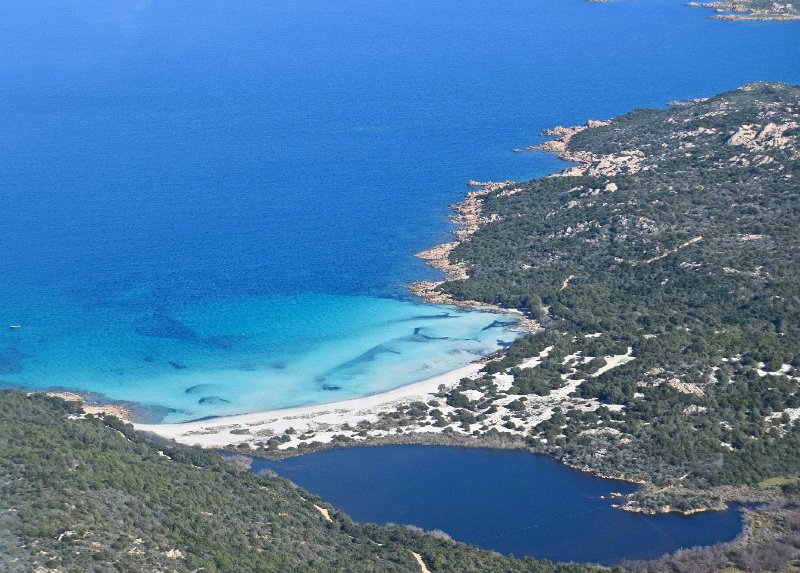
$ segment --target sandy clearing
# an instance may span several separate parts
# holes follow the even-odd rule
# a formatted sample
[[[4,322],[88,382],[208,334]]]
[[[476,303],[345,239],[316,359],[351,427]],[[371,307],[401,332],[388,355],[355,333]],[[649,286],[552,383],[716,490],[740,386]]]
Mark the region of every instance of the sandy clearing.
[[[314,508],[321,514],[325,521],[329,522],[333,522],[330,516],[329,510],[320,506],[313,504]]]
[[[518,367],[522,369],[530,368],[534,368],[538,366],[543,360],[547,358],[554,347],[553,346],[549,346],[542,350],[538,356],[530,358],[520,363]]]
[[[650,264],[654,262],[665,258],[680,251],[681,250],[689,246],[702,240],[704,238],[701,236],[697,236],[668,251],[660,255],[651,258],[644,261],[644,264]]]
[[[122,406],[111,404],[101,404],[92,402],[88,402],[86,396],[75,392],[64,391],[58,392],[47,391],[43,393],[48,396],[57,397],[67,401],[76,401],[81,403],[83,411],[87,414],[91,414],[95,415],[104,414],[112,415],[124,420],[128,420],[132,418],[131,412]]]

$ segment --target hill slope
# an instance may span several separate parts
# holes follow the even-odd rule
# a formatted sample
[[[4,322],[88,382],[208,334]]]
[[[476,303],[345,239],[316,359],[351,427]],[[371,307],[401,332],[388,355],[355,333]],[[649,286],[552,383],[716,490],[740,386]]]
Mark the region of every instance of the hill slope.
[[[43,570],[112,572],[117,571],[263,571],[420,572],[416,552],[431,571],[565,571],[588,571],[592,568],[511,559],[400,527],[359,526],[329,508],[330,521],[322,514],[322,501],[278,478],[256,476],[222,460],[217,454],[191,449],[158,449],[116,418],[75,418],[76,406],[54,398],[5,391],[0,394],[0,568],[7,573]]]
[[[450,252],[450,262],[466,271],[468,279],[448,281],[438,289],[451,297],[526,309],[548,328],[516,343],[503,360],[487,367],[491,375],[544,352],[545,360],[535,368],[517,368],[508,393],[534,397],[574,381],[577,398],[596,399],[604,406],[553,412],[526,435],[532,444],[573,464],[610,475],[624,475],[649,482],[707,487],[728,484],[753,484],[777,476],[795,480],[800,474],[800,210],[800,87],[777,84],[752,84],[718,96],[665,109],[638,110],[610,121],[550,131],[557,139],[542,146],[579,164],[557,176],[495,188],[481,197],[481,215],[486,224]],[[478,422],[491,400],[470,405]]]

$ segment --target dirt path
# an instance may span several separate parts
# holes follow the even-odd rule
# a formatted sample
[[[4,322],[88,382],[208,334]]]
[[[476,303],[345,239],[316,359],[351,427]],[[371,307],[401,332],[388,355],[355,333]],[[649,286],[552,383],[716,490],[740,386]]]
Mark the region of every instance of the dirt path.
[[[332,522],[329,512],[327,509],[314,504],[314,508],[320,512],[320,513],[327,522]]]
[[[412,553],[412,554],[416,560],[420,567],[421,573],[431,573],[422,559],[421,555],[417,553],[413,552]]]

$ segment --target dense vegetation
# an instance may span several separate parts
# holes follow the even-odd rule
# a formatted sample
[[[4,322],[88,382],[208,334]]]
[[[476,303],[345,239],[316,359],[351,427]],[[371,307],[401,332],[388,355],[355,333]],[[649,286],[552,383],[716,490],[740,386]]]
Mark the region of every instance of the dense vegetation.
[[[420,572],[420,567],[411,551],[419,553],[430,571],[589,572],[589,567],[555,565],[545,562],[507,558],[404,527],[355,526],[346,516],[330,510],[332,520],[327,522],[315,506],[324,502],[278,478],[254,475],[212,453],[194,449],[157,448],[116,418],[76,417],[78,406],[53,398],[5,390],[0,397],[0,570],[10,573],[44,569],[85,572],[142,571],[206,571],[254,572],[261,571]]]
[[[468,280],[447,282],[440,289],[454,297],[525,309],[540,320],[547,330],[518,341],[501,361],[489,366],[489,373],[510,367],[550,346],[555,347],[544,367],[555,373],[569,354],[586,358],[576,373],[585,379],[576,393],[621,408],[560,412],[534,429],[528,439],[541,449],[578,465],[613,475],[623,474],[656,483],[701,486],[756,483],[778,476],[793,478],[800,475],[800,218],[800,87],[777,84],[752,84],[720,96],[667,109],[638,110],[572,136],[566,152],[587,162],[575,174],[546,178],[515,185],[521,192],[495,191],[484,197],[483,214],[497,217],[453,251],[451,261],[466,264]],[[520,377],[513,390],[523,394],[548,392],[548,380],[531,371]],[[606,356],[625,354],[630,348],[635,360],[592,378]],[[613,431],[585,432],[602,426]]]

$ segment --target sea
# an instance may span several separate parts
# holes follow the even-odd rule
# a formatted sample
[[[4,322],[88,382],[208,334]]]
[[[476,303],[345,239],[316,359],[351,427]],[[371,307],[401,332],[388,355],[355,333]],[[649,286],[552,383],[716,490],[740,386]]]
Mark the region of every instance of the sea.
[[[709,20],[710,11],[686,8],[681,0],[617,0],[600,4],[576,0],[199,0],[4,0],[0,10],[0,385],[32,389],[59,388],[89,392],[102,399],[128,401],[141,421],[168,422],[334,401],[379,392],[443,373],[508,345],[519,334],[508,329],[508,316],[419,303],[405,288],[410,281],[440,278],[412,254],[449,239],[448,205],[464,197],[466,180],[524,180],[557,171],[566,165],[550,155],[510,151],[539,142],[544,128],[612,117],[633,108],[710,95],[755,80],[800,82],[800,23],[724,22]]]

